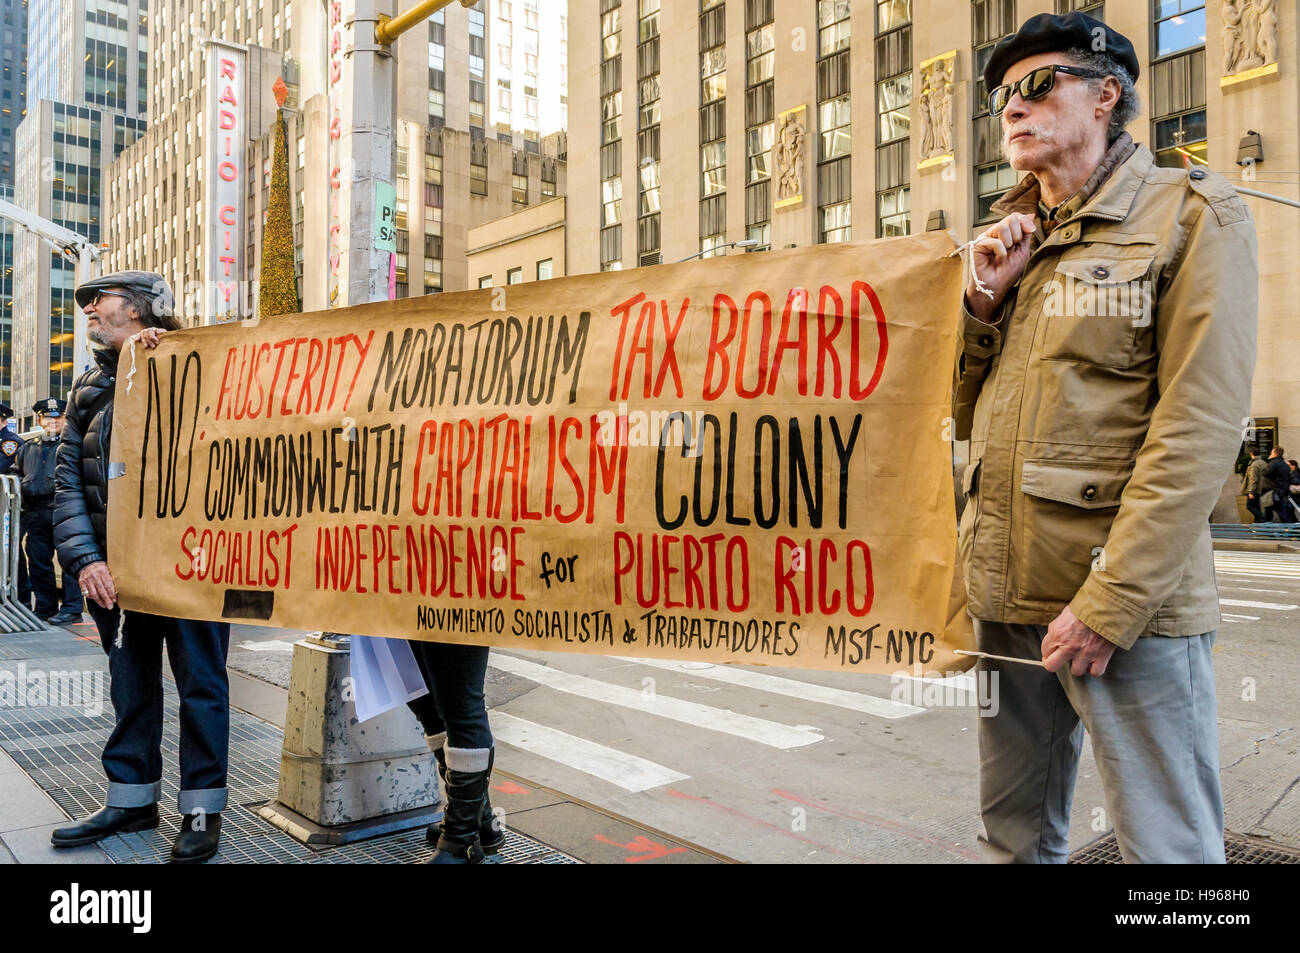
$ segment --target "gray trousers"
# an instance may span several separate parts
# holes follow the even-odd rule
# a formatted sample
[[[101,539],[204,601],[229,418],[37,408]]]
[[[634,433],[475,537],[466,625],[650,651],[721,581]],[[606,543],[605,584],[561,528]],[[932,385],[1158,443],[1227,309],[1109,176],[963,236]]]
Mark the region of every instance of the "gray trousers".
[[[1054,674],[1037,667],[980,659],[978,668],[998,672],[996,715],[979,718],[980,800],[985,831],[980,840],[984,855],[993,862],[1063,863],[1067,860],[1070,812],[1084,730],[1088,730],[1104,794],[1107,826],[1113,826],[1126,863],[1224,863],[1223,806],[1219,772],[1217,709],[1211,653],[1215,632],[1190,637],[1143,637],[1130,650],[1116,649],[1103,677],[1073,676],[1068,667]],[[979,650],[995,654],[1038,659],[1047,626],[975,621]]]

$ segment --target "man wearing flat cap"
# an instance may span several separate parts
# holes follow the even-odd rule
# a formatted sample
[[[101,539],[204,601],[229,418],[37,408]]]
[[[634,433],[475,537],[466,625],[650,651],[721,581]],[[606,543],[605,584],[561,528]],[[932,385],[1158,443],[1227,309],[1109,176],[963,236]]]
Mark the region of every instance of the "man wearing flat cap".
[[[165,644],[180,700],[180,789],[177,802],[183,820],[171,852],[172,862],[199,863],[216,854],[227,789],[229,694],[226,666],[230,624],[167,618],[119,608],[106,537],[107,510],[111,481],[122,474],[123,464],[111,462],[111,436],[114,394],[120,353],[133,341],[154,348],[163,332],[177,329],[171,290],[162,277],[151,272],[129,271],[106,275],[77,287],[74,298],[86,314],[88,339],[95,345],[94,366],[75,381],[69,400],[68,418],[56,468],[55,536],[62,564],[77,576],[109,657],[111,697],[116,724],[105,746],[102,762],[109,781],[105,807],[85,819],[51,832],[52,845],[61,848],[91,844],[115,834],[156,828],[160,821],[158,803],[161,795],[163,714],[162,651]]]
[[[1163,168],[1123,130],[1139,111],[1134,86],[1140,65],[1127,38],[1084,14],[1035,16],[994,48],[984,73],[992,114],[1001,116],[1004,152],[1024,178],[992,206],[1003,218],[976,238],[963,303],[953,411],[958,439],[971,440],[960,534],[961,561],[981,651],[1043,661],[1042,667],[981,660],[980,667],[999,671],[999,711],[979,722],[983,843],[994,860],[1061,863],[1067,858],[1070,811],[1084,728],[1089,734],[1105,797],[1105,813],[1126,862],[1224,862],[1222,807],[1212,649],[1220,619],[1208,518],[1241,443],[1256,355],[1257,240],[1250,212],[1227,181],[1201,167]]]
[[[20,521],[26,565],[19,559],[19,598],[26,606],[33,593],[35,598],[35,615],[53,625],[67,625],[81,621],[83,602],[75,575],[64,567],[61,605],[54,564],[55,551],[53,518],[56,480],[56,456],[65,422],[66,401],[53,397],[35,402],[33,410],[42,429],[39,435],[23,444],[18,453],[13,472],[20,478],[22,505]]]

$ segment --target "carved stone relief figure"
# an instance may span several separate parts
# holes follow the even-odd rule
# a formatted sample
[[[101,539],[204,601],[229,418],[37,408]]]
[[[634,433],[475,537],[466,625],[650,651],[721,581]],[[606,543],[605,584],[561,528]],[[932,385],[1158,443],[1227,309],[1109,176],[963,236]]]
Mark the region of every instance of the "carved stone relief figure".
[[[778,130],[775,150],[776,154],[777,186],[776,201],[800,198],[803,192],[802,171],[806,134],[804,126],[800,119],[800,113],[791,111],[781,116]]]
[[[918,118],[920,125],[919,157],[921,161],[951,154],[953,150],[952,107],[952,73],[954,62],[953,57],[937,59],[925,65],[920,72],[920,89],[918,99]]]
[[[1222,24],[1223,70],[1225,76],[1235,73],[1243,52],[1242,45],[1243,40],[1241,27],[1242,13],[1239,2],[1249,3],[1251,0],[1224,0],[1221,15]]]
[[[1276,62],[1278,18],[1275,0],[1223,0],[1221,11],[1221,31],[1223,47],[1223,67],[1225,76],[1231,76]]]

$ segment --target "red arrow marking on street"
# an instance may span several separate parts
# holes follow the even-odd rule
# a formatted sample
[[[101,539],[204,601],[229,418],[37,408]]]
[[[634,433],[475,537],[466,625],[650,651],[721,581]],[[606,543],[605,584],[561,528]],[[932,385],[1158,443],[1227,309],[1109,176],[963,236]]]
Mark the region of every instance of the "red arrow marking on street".
[[[498,785],[494,785],[493,789],[503,794],[516,795],[529,793],[529,789],[523,787],[512,781],[507,780]]]
[[[626,863],[633,863],[651,859],[655,859],[679,852],[686,852],[686,848],[682,847],[669,848],[651,840],[643,835],[639,835],[626,844],[618,843],[598,834],[595,839],[601,842],[624,849],[638,856],[630,856],[624,859]]]

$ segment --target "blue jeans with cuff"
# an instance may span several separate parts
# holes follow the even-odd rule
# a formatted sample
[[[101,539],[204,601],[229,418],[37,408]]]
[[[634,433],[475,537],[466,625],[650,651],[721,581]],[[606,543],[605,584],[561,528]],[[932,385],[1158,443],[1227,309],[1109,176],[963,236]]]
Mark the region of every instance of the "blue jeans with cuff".
[[[180,699],[179,755],[181,782],[177,805],[181,813],[218,813],[226,807],[229,730],[229,686],[226,665],[230,636],[229,623],[176,619],[128,611],[121,646],[117,645],[118,607],[106,611],[92,601],[87,601],[109,658],[111,696],[116,724],[106,744],[101,761],[109,781],[106,805],[117,807],[140,807],[155,803],[161,798],[162,759],[161,754],[164,714],[162,654],[164,643]]]

